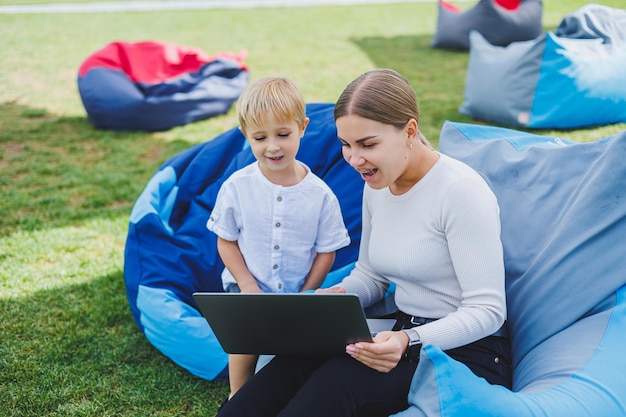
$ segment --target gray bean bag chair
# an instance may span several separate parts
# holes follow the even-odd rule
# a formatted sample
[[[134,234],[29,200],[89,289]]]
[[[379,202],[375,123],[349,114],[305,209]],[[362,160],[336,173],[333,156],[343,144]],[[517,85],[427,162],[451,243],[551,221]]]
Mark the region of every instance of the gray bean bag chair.
[[[395,415],[401,417],[615,417],[626,415],[626,362],[623,357],[626,337],[626,132],[587,143],[576,143],[563,139],[496,127],[447,122],[441,132],[439,151],[464,161],[485,176],[497,196],[501,212],[508,313],[508,328],[511,338],[513,377],[513,389],[491,385],[435,346],[430,344],[423,348],[408,398],[410,408]]]
[[[626,10],[591,4],[565,16],[555,32],[549,32],[529,41],[515,42],[505,47],[494,46],[479,32],[471,32],[470,56],[466,78],[464,100],[458,111],[475,119],[513,127],[538,128],[576,128],[626,122]]]
[[[469,33],[474,30],[479,32],[493,45],[505,46],[513,42],[534,39],[542,33],[542,0],[481,0],[474,6],[466,11],[462,11],[446,1],[439,0],[437,28],[431,46],[435,48],[458,50],[469,50]]]

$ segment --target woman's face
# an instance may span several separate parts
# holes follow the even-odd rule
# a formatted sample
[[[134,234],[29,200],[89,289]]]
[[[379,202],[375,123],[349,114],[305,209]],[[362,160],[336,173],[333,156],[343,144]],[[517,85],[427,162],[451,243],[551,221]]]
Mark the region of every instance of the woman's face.
[[[361,176],[364,181],[371,187],[375,189],[380,189],[396,183],[407,169],[410,140],[409,124],[401,129],[394,126],[382,123],[354,115],[341,116],[336,122],[338,137],[342,145],[342,153],[344,158]]]

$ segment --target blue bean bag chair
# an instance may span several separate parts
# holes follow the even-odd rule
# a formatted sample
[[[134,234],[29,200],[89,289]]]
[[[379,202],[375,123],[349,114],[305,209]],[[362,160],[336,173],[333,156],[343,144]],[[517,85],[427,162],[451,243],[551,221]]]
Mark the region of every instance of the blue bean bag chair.
[[[192,374],[208,380],[222,379],[226,376],[227,357],[206,321],[199,312],[191,294],[197,291],[222,291],[221,274],[224,267],[217,252],[216,236],[207,230],[206,223],[222,183],[234,171],[254,161],[253,156],[238,128],[233,128],[210,141],[195,146],[175,156],[160,167],[137,200],[131,214],[124,256],[124,276],[129,304],[135,321],[148,340],[165,355]],[[307,113],[311,120],[302,140],[298,158],[327,183],[338,197],[346,225],[352,240],[349,246],[338,251],[335,262],[323,286],[329,286],[337,282],[347,274],[356,260],[360,240],[362,192],[364,185],[359,175],[343,160],[333,118],[333,104],[308,104]]]
[[[584,144],[496,127],[446,122],[441,133],[440,151],[465,162],[479,171],[491,184],[500,204],[505,263],[509,329],[512,344],[513,390],[490,385],[484,379],[476,377],[466,366],[452,359],[435,346],[424,346],[409,394],[410,409],[394,415],[398,417],[613,417],[626,415],[626,362],[623,358],[626,334],[626,132]]]
[[[626,10],[591,4],[581,8],[563,19],[555,32],[548,32],[532,40],[512,43],[505,47],[494,46],[479,32],[471,32],[470,53],[465,85],[464,100],[458,111],[475,119],[512,127],[569,129],[626,122]]]
[[[623,244],[626,228],[626,133],[584,144],[502,128],[446,122],[440,135],[440,150],[475,167],[490,183],[500,203],[505,262],[509,330],[512,342],[513,390],[491,385],[433,345],[425,346],[409,394],[410,408],[395,415],[401,417],[612,417],[626,415],[626,363],[621,356],[626,340],[626,249]],[[220,273],[223,267],[217,254],[215,237],[204,227],[221,182],[235,170],[254,160],[240,132],[235,128],[204,144],[197,145],[169,160],[156,172],[135,204],[130,221],[125,253],[124,275],[131,313],[149,341],[171,360],[198,376],[209,380],[226,378],[227,358],[204,318],[199,314],[191,295],[194,291],[221,291]],[[363,182],[341,158],[330,104],[310,104],[306,110],[312,121],[303,140],[299,157],[337,193],[352,240],[351,246],[338,252],[337,260],[324,286],[333,285],[349,272],[356,259],[360,237],[360,210]]]
[[[481,0],[469,9],[464,11],[444,0],[439,0],[438,17],[436,31],[430,46],[434,48],[467,51],[470,45],[469,37],[470,31],[478,31],[493,45],[505,46],[513,42],[534,39],[542,33],[542,17],[543,5],[541,0]]]
[[[136,43],[126,42],[113,42],[89,56],[79,68],[78,89],[89,120],[95,128],[118,130],[161,131],[217,115],[226,113],[249,82],[249,74],[244,61],[244,53],[236,54],[225,52],[210,56],[196,48],[179,46],[171,43],[149,41]]]

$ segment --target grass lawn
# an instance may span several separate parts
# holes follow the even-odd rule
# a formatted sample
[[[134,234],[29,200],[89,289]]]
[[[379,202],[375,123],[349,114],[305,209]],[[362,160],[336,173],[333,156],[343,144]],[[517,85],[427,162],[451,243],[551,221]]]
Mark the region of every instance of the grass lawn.
[[[429,49],[436,22],[436,3],[151,12],[0,15],[0,86],[0,350],[0,416],[213,416],[227,391],[226,383],[197,379],[158,352],[137,328],[129,311],[123,280],[123,252],[131,207],[157,168],[169,158],[196,143],[206,141],[237,124],[233,108],[228,114],[159,133],[127,133],[94,130],[87,120],[76,85],[77,69],[88,55],[113,41],[162,40],[200,48],[208,53],[247,50],[252,80],[269,75],[286,75],[295,80],[309,102],[333,102],[348,82],[372,67],[391,67],[406,75],[419,95],[422,114],[421,129],[435,145],[444,120],[473,122],[456,112],[462,101],[468,54]],[[545,1],[544,27],[552,30],[566,14],[586,4],[583,0]],[[624,124],[596,128],[542,133],[580,141],[594,140],[626,129]],[[0,5],[45,3],[41,1],[0,1]],[[612,0],[599,3],[619,8],[623,0]]]

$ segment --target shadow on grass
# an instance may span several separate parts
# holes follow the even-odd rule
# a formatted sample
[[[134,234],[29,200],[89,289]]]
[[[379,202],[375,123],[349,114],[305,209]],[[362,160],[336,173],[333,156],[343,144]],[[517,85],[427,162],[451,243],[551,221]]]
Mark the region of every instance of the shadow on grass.
[[[12,103],[0,103],[0,191],[3,197],[0,203],[0,235],[6,235],[17,230],[31,230],[65,226],[96,217],[111,217],[130,214],[132,206],[147,182],[162,162],[191,145],[187,142],[180,140],[168,142],[156,140],[152,134],[140,132],[114,132],[94,129],[85,117],[59,117],[49,114],[44,110],[31,108]]]
[[[82,284],[54,287],[24,296],[0,299],[0,416],[213,416],[227,391],[225,383],[205,381],[193,376],[164,356],[152,346],[134,323],[126,296],[123,273],[119,271]],[[41,110],[10,103],[0,103],[0,213],[0,236],[6,236],[18,230],[33,231],[66,227],[92,219],[128,216],[135,201],[152,175],[165,160],[191,146],[189,142],[181,140],[170,141],[160,140],[150,133],[101,131],[94,129],[83,117],[59,117]]]
[[[602,126],[593,126],[576,129],[535,129],[507,126],[473,119],[457,112],[463,102],[469,52],[465,51],[453,51],[431,48],[432,35],[407,35],[387,38],[383,37],[368,37],[355,39],[351,41],[367,54],[375,66],[395,69],[407,78],[417,93],[420,107],[420,128],[434,145],[438,146],[440,130],[446,120],[458,122],[506,127],[539,135],[560,137],[582,142],[607,137],[624,129],[625,124]],[[552,31],[554,27],[545,27],[545,31]]]
[[[466,72],[469,55],[465,52],[446,51],[431,48],[432,35],[406,35],[393,37],[369,37],[353,39],[353,43],[366,53],[375,66],[381,68],[391,68],[397,71],[407,78],[417,93],[422,117],[420,121],[421,128],[429,139],[436,145],[441,127],[445,120],[450,120],[464,122],[471,122],[469,118],[458,113],[458,107],[462,105]]]
[[[0,341],[0,415],[7,416],[161,416],[207,416],[214,415],[221,400],[227,393],[226,383],[205,381],[195,377],[169,360],[152,347],[133,321],[126,297],[121,271],[83,284],[35,292],[31,296],[12,299],[0,299],[0,332],[3,336]]]

